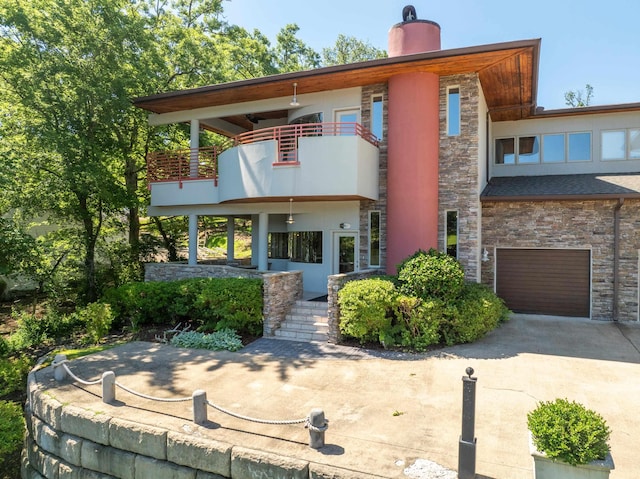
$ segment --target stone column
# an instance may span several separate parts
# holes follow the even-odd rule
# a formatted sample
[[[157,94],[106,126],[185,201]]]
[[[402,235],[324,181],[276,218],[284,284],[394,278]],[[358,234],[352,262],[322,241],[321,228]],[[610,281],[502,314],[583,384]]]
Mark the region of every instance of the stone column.
[[[258,236],[258,269],[262,271],[268,271],[268,228],[269,224],[268,213],[261,212],[259,215]]]
[[[198,215],[189,215],[189,233],[188,256],[188,265],[197,265],[198,240]]]
[[[233,217],[228,217],[227,220],[227,263],[234,261],[235,248],[234,247],[235,225]]]

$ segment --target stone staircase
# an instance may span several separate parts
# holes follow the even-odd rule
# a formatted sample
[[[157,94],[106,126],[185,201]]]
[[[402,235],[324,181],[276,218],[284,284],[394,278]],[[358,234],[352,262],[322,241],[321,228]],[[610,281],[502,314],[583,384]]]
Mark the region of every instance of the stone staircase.
[[[276,339],[311,342],[316,341],[323,342],[327,342],[328,323],[327,314],[328,306],[326,302],[297,300],[278,330],[274,330]]]

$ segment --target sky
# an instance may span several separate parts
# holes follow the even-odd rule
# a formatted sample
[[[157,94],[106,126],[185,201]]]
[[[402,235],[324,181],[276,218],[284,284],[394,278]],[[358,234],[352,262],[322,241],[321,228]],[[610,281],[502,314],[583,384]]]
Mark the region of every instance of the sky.
[[[339,34],[353,36],[386,51],[388,29],[402,20],[402,8],[409,3],[415,6],[418,19],[432,20],[440,25],[442,50],[529,39],[542,39],[538,78],[537,105],[548,109],[566,108],[564,92],[584,90],[587,83],[593,87],[592,105],[597,105],[640,102],[640,1],[636,0],[505,0],[442,0],[438,1],[404,0],[324,0],[316,2],[301,0],[224,0],[223,4],[226,20],[249,30],[258,29],[274,43],[277,32],[288,23],[299,25],[298,37],[315,50],[333,46]]]

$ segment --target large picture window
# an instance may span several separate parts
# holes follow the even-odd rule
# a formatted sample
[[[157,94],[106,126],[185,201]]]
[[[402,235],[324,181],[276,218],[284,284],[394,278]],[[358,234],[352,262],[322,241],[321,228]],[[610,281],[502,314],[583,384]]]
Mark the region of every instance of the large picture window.
[[[269,258],[276,259],[289,259],[289,249],[288,232],[275,232],[269,234]]]
[[[640,128],[632,128],[628,129],[603,131],[601,136],[602,154],[602,160],[617,160],[640,159]]]
[[[310,231],[306,232],[290,232],[290,245],[291,261],[303,263],[322,263],[322,254],[323,244],[321,231]]]

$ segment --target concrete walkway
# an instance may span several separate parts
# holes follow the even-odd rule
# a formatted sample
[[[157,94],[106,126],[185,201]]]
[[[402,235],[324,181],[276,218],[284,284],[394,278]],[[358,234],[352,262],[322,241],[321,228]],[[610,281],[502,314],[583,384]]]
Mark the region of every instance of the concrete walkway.
[[[104,371],[113,370],[120,384],[156,397],[183,397],[204,388],[210,401],[241,414],[265,419],[293,419],[306,416],[312,408],[322,407],[330,421],[323,450],[308,448],[308,431],[300,426],[272,426],[243,421],[209,409],[209,425],[197,426],[189,421],[192,417],[191,403],[164,403],[145,400],[117,389],[117,405],[105,405],[99,398],[100,387],[54,382],[50,367],[37,372],[38,384],[61,402],[155,426],[187,432],[234,444],[383,477],[444,477],[404,474],[404,470],[424,459],[457,470],[458,442],[461,426],[462,377],[468,365],[474,368],[477,379],[477,478],[530,479],[534,476],[527,443],[526,414],[540,401],[564,397],[584,403],[604,416],[612,430],[611,445],[615,466],[610,479],[634,479],[640,476],[640,465],[637,461],[640,391],[640,325],[538,317],[517,316],[477,343],[447,348],[421,355],[385,352],[368,352],[355,348],[315,343],[300,343],[261,338],[237,353],[179,349],[152,343],[132,343],[70,362],[70,369],[84,380],[98,379]]]

